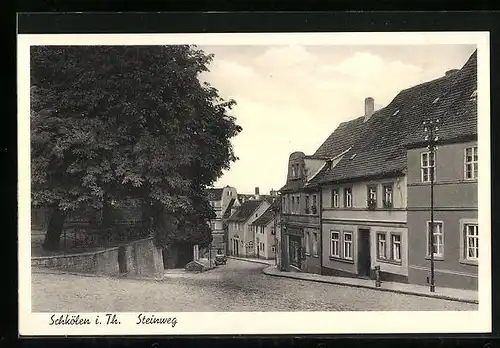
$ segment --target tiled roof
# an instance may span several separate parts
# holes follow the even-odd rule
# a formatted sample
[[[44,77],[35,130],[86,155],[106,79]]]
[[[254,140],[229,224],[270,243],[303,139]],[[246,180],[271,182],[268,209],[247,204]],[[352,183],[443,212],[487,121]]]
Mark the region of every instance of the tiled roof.
[[[254,225],[266,225],[275,218],[275,213],[272,206],[270,206],[263,214],[252,223]]]
[[[317,150],[312,157],[315,158],[333,158],[345,151],[354,144],[363,132],[365,127],[364,116],[352,120],[341,123]]]
[[[366,124],[363,122],[364,116],[352,120],[341,123],[317,150],[312,156],[307,156],[304,158],[312,158],[325,160],[334,158],[349,149],[358,139],[363,133]],[[305,180],[295,179],[287,182],[280,190],[282,192],[290,191],[294,192],[303,189],[306,183]],[[311,179],[307,186],[313,188],[325,170],[325,168],[319,171],[313,179]]]
[[[429,118],[433,120],[439,119],[439,128],[436,134],[440,141],[444,141],[462,137],[477,136],[477,99],[471,96],[477,89],[477,50],[469,59],[462,69],[454,75],[454,80],[447,93],[443,94],[429,114]],[[410,133],[405,142],[406,145],[416,145],[422,142],[425,136],[423,127],[418,127],[415,131]]]
[[[326,168],[319,173],[313,181],[320,183],[339,181],[396,173],[400,173],[406,169],[406,146],[411,139],[424,139],[422,122],[429,117],[439,116],[441,122],[439,133],[441,139],[464,134],[464,132],[477,132],[475,106],[475,102],[469,102],[467,97],[475,89],[476,79],[476,58],[474,53],[464,67],[459,71],[451,75],[442,77],[401,91],[388,106],[375,112],[369,120],[365,123],[364,130],[355,143],[334,168]],[[467,131],[463,126],[464,121]]]
[[[223,215],[224,220],[225,219],[229,218],[231,214],[231,210],[234,204],[236,199],[234,197],[229,203]]]
[[[224,188],[210,188],[206,190],[209,202],[210,201],[219,201],[222,199],[223,189]]]
[[[250,217],[255,210],[259,207],[262,202],[262,200],[248,200],[241,204],[241,206],[237,209],[233,215],[231,215],[227,221],[242,222],[243,222],[250,218]]]

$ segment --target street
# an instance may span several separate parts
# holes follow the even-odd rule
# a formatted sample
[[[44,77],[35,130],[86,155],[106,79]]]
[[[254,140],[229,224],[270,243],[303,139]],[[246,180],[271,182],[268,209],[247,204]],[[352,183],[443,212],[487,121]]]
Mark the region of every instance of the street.
[[[168,274],[163,281],[87,277],[63,274],[32,273],[32,312],[147,312],[246,311],[367,311],[402,310],[407,311],[430,310],[477,310],[477,305],[373,290],[268,276],[261,273],[265,265],[230,259],[226,265],[200,274],[182,273]]]

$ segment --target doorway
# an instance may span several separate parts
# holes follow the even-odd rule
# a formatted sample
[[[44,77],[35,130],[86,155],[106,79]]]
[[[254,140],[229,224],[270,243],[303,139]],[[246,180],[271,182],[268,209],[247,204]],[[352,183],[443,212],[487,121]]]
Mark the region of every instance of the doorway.
[[[301,259],[300,255],[301,247],[301,238],[299,237],[290,235],[289,238],[289,246],[290,264],[300,269],[301,267]]]
[[[235,239],[233,239],[233,255],[235,256],[239,256],[239,243],[238,243],[239,241]]]
[[[357,250],[358,264],[358,275],[362,277],[370,277],[371,269],[371,259],[370,236],[370,229],[362,228],[358,228],[358,246]]]

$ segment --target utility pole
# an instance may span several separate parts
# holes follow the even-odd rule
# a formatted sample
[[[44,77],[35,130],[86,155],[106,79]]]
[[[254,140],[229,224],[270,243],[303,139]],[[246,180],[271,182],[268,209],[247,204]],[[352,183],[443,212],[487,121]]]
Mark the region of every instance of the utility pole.
[[[437,148],[438,137],[435,135],[438,130],[439,118],[435,121],[429,120],[423,122],[424,128],[424,132],[426,133],[425,140],[427,143],[427,148],[429,151],[429,155],[428,162],[430,170],[429,177],[430,175],[430,214],[431,226],[429,230],[429,234],[428,241],[429,239],[430,262],[430,292],[435,292],[434,265],[434,256],[435,252],[434,247],[434,199],[434,185],[436,162],[435,155]]]

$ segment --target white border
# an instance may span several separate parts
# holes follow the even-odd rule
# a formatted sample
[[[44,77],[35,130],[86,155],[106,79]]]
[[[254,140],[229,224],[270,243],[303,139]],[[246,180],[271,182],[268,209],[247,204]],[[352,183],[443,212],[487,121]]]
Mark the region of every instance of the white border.
[[[358,333],[456,333],[465,332],[482,333],[491,332],[491,316],[490,183],[490,115],[489,102],[490,98],[489,83],[489,32],[426,32],[362,33],[350,33],[206,34],[146,34],[44,35],[18,35],[18,150],[19,260],[19,335],[139,335],[160,334],[164,335],[201,334],[315,334]],[[139,45],[182,44],[186,43],[208,45],[417,45],[440,44],[475,44],[478,48],[478,120],[480,156],[479,205],[481,260],[478,270],[479,284],[479,311],[469,312],[293,312],[263,313],[259,312],[233,313],[224,312],[218,313],[197,312],[173,313],[155,313],[155,316],[176,316],[179,323],[173,328],[168,325],[135,325],[137,313],[118,313],[122,324],[114,326],[48,326],[51,314],[31,313],[30,222],[30,109],[29,105],[30,69],[29,51],[31,45]],[[78,313],[92,318],[102,313]]]

